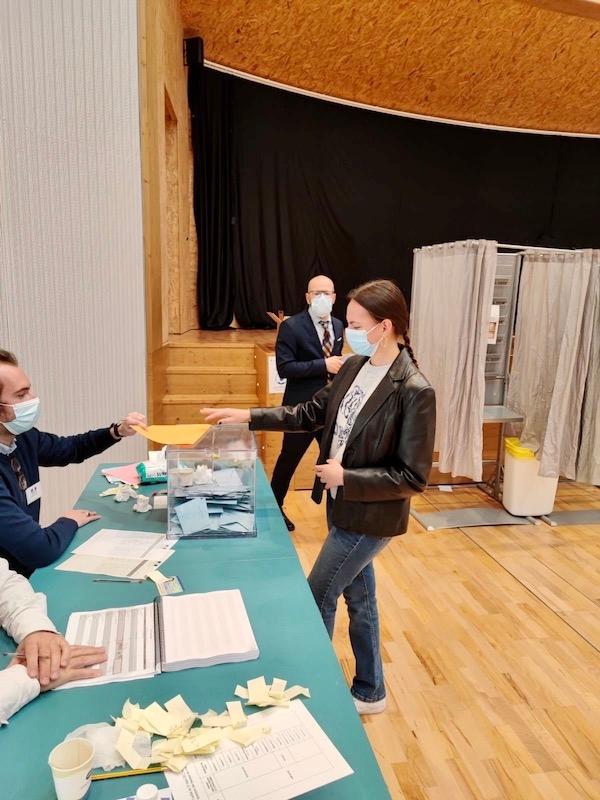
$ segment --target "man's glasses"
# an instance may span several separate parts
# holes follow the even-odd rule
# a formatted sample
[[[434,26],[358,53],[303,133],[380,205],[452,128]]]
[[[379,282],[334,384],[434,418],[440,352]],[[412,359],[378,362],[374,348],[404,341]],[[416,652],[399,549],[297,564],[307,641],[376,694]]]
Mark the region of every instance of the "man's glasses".
[[[17,478],[18,484],[21,490],[25,491],[28,487],[27,479],[22,469],[22,467],[17,457],[13,456],[10,460],[10,465]]]
[[[323,295],[328,296],[326,297],[331,297],[336,293],[332,291],[309,291],[308,294],[316,296]]]

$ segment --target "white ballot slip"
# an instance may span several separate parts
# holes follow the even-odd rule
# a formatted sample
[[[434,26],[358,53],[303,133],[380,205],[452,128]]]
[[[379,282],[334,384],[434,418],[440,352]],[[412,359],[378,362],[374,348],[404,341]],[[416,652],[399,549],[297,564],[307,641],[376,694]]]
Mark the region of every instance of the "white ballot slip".
[[[242,747],[224,739],[215,753],[207,756],[195,756],[181,773],[166,772],[165,776],[176,800],[288,800],[352,774],[351,768],[300,700],[295,700],[286,708],[270,708],[248,716],[248,726],[268,726],[272,732],[248,747]]]
[[[103,646],[108,654],[104,674],[97,678],[65,684],[62,689],[149,677],[162,672],[256,659],[260,655],[240,590],[226,590],[217,592],[159,596],[154,602],[136,606],[71,613],[67,627],[66,638],[71,644]]]

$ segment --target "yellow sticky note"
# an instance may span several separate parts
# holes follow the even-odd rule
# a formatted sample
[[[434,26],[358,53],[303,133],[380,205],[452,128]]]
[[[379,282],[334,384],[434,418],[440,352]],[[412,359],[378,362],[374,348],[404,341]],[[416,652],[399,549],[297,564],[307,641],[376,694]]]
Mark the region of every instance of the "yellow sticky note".
[[[177,425],[151,425],[144,429],[139,426],[133,426],[136,431],[149,440],[162,444],[173,445],[190,445],[194,444],[208,431],[211,426],[207,424],[181,424]]]

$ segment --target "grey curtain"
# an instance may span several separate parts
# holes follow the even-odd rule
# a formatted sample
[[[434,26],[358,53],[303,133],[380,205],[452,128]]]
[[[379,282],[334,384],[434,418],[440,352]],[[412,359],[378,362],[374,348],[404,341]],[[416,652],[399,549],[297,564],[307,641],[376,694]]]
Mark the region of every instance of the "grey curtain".
[[[415,252],[411,312],[411,341],[421,367],[436,391],[437,405],[436,449],[439,453],[440,470],[456,476],[465,476],[477,481],[482,480],[483,414],[485,391],[485,361],[497,258],[497,242],[483,240],[470,240],[421,248]]]
[[[571,253],[526,253],[523,261],[513,362],[507,404],[525,417],[520,440],[535,450],[540,461],[540,475],[555,477],[559,475],[575,479],[585,405],[586,427],[592,434],[596,423],[592,406],[598,395],[597,376],[589,376],[596,310],[595,289],[600,251],[584,250]],[[582,471],[591,458],[589,452],[582,462]]]
[[[591,317],[592,338],[589,356],[589,362],[583,402],[579,452],[577,460],[576,479],[581,482],[600,486],[600,251],[594,251],[589,291],[586,300],[587,308]]]

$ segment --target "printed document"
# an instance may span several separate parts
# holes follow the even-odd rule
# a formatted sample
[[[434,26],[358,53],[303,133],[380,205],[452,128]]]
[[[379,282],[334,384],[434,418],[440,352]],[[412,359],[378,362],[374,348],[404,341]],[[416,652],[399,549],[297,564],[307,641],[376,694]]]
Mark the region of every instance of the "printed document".
[[[106,672],[101,677],[69,683],[59,688],[66,689],[91,685],[98,685],[153,676],[159,672],[155,642],[155,628],[154,603],[149,603],[136,606],[104,609],[96,611],[76,612],[70,614],[65,637],[71,644],[103,646],[107,654],[107,662],[100,667]]]
[[[165,535],[156,533],[102,529],[74,550],[73,555],[55,568],[60,571],[70,571],[144,580],[148,574],[167,560],[173,553],[173,541],[167,539]]]
[[[286,708],[270,708],[248,716],[248,725],[269,726],[271,733],[245,748],[223,740],[218,750],[210,756],[196,756],[181,773],[166,772],[165,776],[176,800],[288,800],[352,774],[353,770],[338,751],[300,700],[295,700]]]
[[[102,529],[72,551],[77,554],[136,559],[155,560],[159,559],[165,551],[173,547],[173,541],[167,539],[165,534],[137,531],[131,531],[111,529]]]

